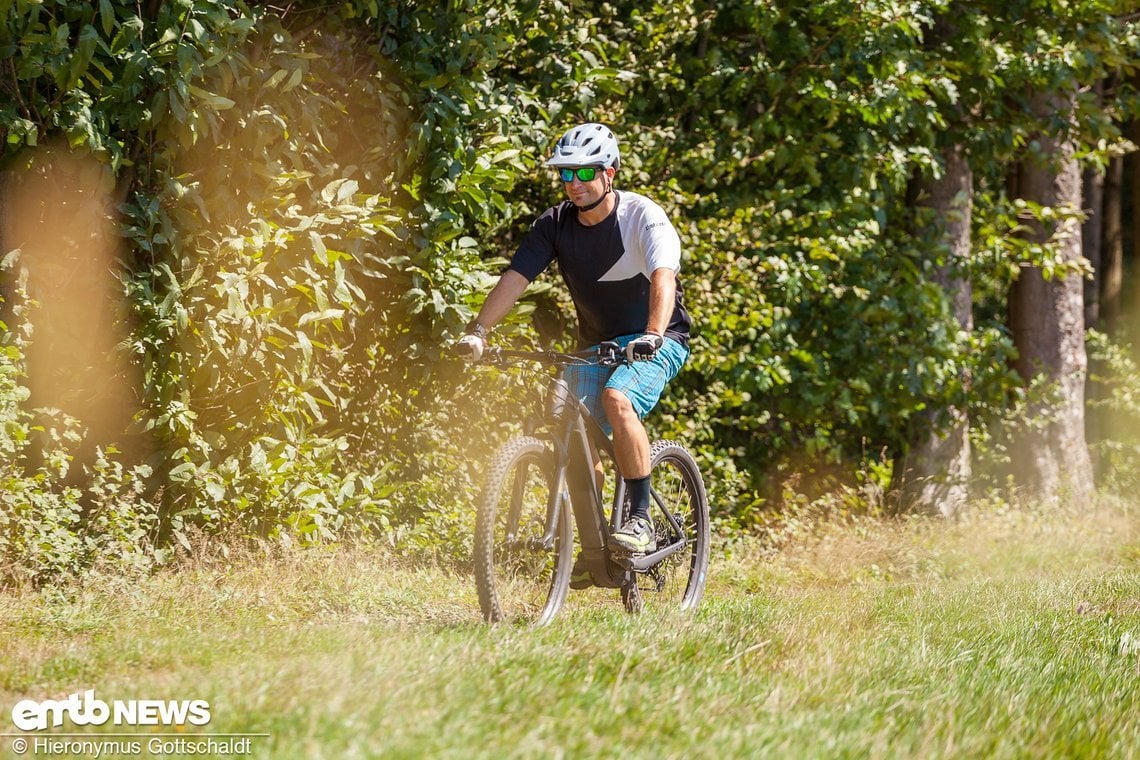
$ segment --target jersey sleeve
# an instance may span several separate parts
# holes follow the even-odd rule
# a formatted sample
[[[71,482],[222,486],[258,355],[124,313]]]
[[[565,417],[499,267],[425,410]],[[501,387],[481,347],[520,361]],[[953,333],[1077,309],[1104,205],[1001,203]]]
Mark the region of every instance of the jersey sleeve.
[[[649,275],[659,268],[668,268],[676,272],[680,270],[681,254],[681,244],[679,236],[664,210],[655,203],[645,205],[641,232],[643,250],[645,255],[646,269]]]
[[[549,266],[555,255],[555,244],[556,222],[554,208],[539,216],[535,221],[512,258],[508,269],[518,272],[529,281],[533,281]]]

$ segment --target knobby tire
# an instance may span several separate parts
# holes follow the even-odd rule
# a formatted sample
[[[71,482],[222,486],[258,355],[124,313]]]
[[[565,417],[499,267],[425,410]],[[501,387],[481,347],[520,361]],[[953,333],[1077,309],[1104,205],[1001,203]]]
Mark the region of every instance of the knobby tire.
[[[548,551],[526,546],[527,539],[537,539],[544,533],[547,501],[553,488],[555,459],[547,444],[535,437],[520,437],[505,444],[492,460],[478,504],[474,553],[476,582],[481,609],[486,622],[544,625],[552,620],[566,599],[573,560],[573,529],[572,514],[568,504],[562,504],[554,548]],[[507,546],[508,521],[515,526],[515,540]]]
[[[640,612],[646,603],[676,604],[681,611],[690,611],[697,607],[703,595],[707,580],[711,541],[707,496],[702,476],[692,455],[681,445],[668,441],[657,441],[652,444],[650,455],[652,497],[650,504],[650,515],[656,534],[658,550],[682,538],[688,543],[685,548],[665,559],[647,573],[636,574],[636,582],[622,588],[622,601],[629,612]],[[663,506],[669,509],[682,527],[683,535],[678,535],[662,512]]]

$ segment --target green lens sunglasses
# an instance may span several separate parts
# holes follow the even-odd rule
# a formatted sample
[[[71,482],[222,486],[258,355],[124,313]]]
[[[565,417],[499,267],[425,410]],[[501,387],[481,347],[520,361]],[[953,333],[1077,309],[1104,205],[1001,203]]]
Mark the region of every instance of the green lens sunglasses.
[[[581,182],[589,182],[594,180],[598,171],[598,167],[582,167],[577,169],[565,168],[560,168],[559,173],[561,180],[565,183],[571,183],[576,175]]]

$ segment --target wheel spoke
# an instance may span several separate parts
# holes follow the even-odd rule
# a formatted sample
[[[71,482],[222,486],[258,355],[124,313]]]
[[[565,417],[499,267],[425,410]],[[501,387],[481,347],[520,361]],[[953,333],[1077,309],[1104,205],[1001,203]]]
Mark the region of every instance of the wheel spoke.
[[[491,622],[545,624],[553,617],[565,598],[569,580],[571,546],[562,539],[573,535],[568,513],[561,515],[553,549],[545,549],[542,544],[546,529],[548,497],[552,487],[553,457],[542,442],[532,438],[522,438],[507,444],[493,460],[481,498],[477,518],[475,557],[477,586],[484,617]]]
[[[709,529],[707,504],[703,483],[695,463],[683,447],[667,442],[656,442],[651,451],[651,490],[652,498],[650,514],[655,527],[658,550],[684,541],[684,546],[639,577],[638,588],[648,604],[676,604],[682,609],[690,609],[698,603],[703,593],[709,553]]]

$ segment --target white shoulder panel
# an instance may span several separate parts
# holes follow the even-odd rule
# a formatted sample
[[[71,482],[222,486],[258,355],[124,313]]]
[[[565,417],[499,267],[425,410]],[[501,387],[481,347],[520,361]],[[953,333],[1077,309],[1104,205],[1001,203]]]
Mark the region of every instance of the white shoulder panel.
[[[621,190],[617,213],[624,253],[611,269],[601,277],[600,281],[621,281],[641,275],[648,279],[654,270],[665,267],[679,271],[681,250],[679,237],[663,209],[656,203],[642,195]]]

